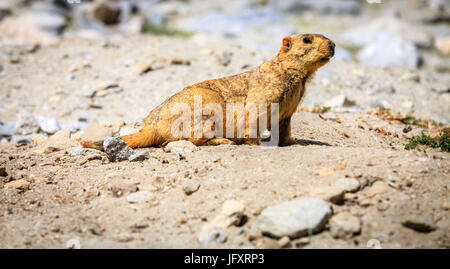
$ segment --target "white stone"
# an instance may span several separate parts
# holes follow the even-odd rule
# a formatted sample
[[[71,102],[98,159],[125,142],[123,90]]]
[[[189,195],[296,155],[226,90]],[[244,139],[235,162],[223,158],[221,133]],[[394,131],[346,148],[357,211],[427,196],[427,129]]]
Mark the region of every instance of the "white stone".
[[[304,197],[288,201],[282,203],[265,209],[258,218],[257,223],[258,228],[264,233],[279,238],[284,236],[288,236],[292,238],[300,237],[308,234],[309,231],[313,232],[318,232],[323,229],[332,213],[330,206],[324,201],[318,198],[309,198]]]

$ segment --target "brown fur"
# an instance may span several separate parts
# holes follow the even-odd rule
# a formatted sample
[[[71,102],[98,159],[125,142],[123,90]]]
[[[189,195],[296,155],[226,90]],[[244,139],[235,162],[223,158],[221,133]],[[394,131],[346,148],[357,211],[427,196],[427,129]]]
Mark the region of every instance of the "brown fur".
[[[295,111],[305,92],[305,83],[310,79],[317,69],[325,65],[334,54],[334,43],[325,36],[313,34],[287,36],[283,40],[282,47],[277,57],[256,68],[240,74],[222,78],[205,81],[187,87],[170,98],[152,111],[144,121],[144,126],[140,132],[120,138],[132,148],[155,146],[162,146],[172,141],[181,140],[172,136],[171,129],[172,124],[181,115],[172,115],[172,106],[177,103],[187,103],[194,111],[194,95],[202,95],[202,108],[209,103],[217,103],[222,107],[224,121],[223,128],[225,137],[226,127],[226,114],[225,103],[249,103],[262,104],[279,103],[279,145],[283,146],[295,143],[291,136],[291,117]],[[252,145],[260,143],[260,138],[250,138],[249,131],[248,113],[247,112],[245,124],[245,137],[241,138],[185,138],[196,145],[237,144],[243,143]],[[81,144],[86,147],[102,149],[102,142],[93,143],[89,141],[85,141]],[[191,131],[191,137],[193,137],[194,127],[192,122]],[[209,117],[203,116],[204,121]],[[270,124],[270,113],[268,113],[269,120]]]

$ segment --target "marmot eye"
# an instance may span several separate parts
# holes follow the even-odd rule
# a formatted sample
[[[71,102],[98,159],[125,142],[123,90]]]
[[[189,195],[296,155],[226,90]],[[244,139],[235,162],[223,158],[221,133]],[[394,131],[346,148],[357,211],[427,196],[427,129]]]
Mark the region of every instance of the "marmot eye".
[[[306,37],[303,39],[303,43],[307,44],[311,44],[312,42],[312,40],[308,37]]]

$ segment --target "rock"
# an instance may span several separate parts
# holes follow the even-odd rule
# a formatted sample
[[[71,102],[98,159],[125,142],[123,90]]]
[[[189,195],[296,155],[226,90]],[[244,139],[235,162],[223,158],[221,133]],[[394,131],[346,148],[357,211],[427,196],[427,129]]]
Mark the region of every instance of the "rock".
[[[191,64],[190,60],[188,60],[176,57],[175,58],[171,57],[167,57],[169,58],[166,58],[167,63],[170,65],[191,65]]]
[[[393,191],[393,189],[386,183],[382,181],[377,181],[372,184],[372,185],[367,191],[367,196],[370,197],[370,198],[383,193]]]
[[[121,137],[124,136],[132,134],[137,133],[139,130],[130,126],[124,126],[122,127],[121,127],[118,135]]]
[[[13,4],[11,3],[7,3],[10,1],[0,1],[0,22],[4,17],[9,16],[10,16],[12,12]]]
[[[200,182],[199,182],[196,180],[188,180],[184,183],[183,188],[183,190],[186,195],[190,195],[195,192],[200,188]]]
[[[415,230],[415,231],[427,233],[433,231],[437,229],[435,222],[431,219],[425,216],[421,215],[410,215],[408,216],[402,220],[402,225],[408,228]]]
[[[355,102],[349,99],[344,95],[338,95],[329,100],[324,103],[324,106],[333,108],[337,108],[354,106],[355,104]]]
[[[143,161],[150,158],[150,156],[148,152],[146,151],[140,151],[131,155],[128,159],[128,160],[132,162]]]
[[[288,246],[289,246],[290,242],[290,238],[287,236],[283,236],[285,237],[280,238],[277,242],[279,246],[279,247],[284,248]]]
[[[11,138],[13,134],[13,130],[9,128],[7,127],[9,126],[0,125],[0,141],[3,138],[7,138],[7,139]]]
[[[136,1],[135,4],[139,10],[141,14],[142,14],[146,17],[148,22],[154,25],[163,25],[163,23],[167,21],[167,17],[176,15],[183,8],[186,12],[187,5],[183,3],[170,2],[160,3],[156,4],[155,2],[151,1]]]
[[[86,115],[81,115],[78,117],[78,121],[81,122],[85,123],[86,122],[90,121],[90,116]]]
[[[83,131],[79,131],[77,132],[72,135],[71,136],[72,139],[78,142],[82,141],[82,140],[84,136],[84,132]]]
[[[221,55],[218,56],[218,61],[221,65],[226,66],[228,66],[231,62],[233,53],[225,50],[226,51],[223,51]]]
[[[98,2],[96,3],[78,5],[73,11],[71,15],[73,25],[76,27],[79,32],[79,35],[83,37],[98,39],[104,37],[110,33],[108,26],[101,21],[96,18],[95,13],[95,9],[97,6]]]
[[[360,63],[385,67],[404,67],[412,69],[420,67],[423,60],[422,55],[416,48],[413,43],[401,37],[395,36],[391,34],[386,34],[380,33],[376,39],[361,50],[358,54],[358,59]]]
[[[149,201],[153,196],[150,192],[146,191],[137,191],[137,192],[129,194],[126,199],[130,203],[145,203]]]
[[[223,204],[221,209],[218,215],[213,219],[212,223],[213,223],[218,227],[226,228],[232,225],[239,225],[241,222],[242,218],[244,214],[245,205],[240,201],[236,200],[228,200],[223,203]]]
[[[203,225],[198,237],[199,241],[203,243],[210,243],[215,242],[220,243],[225,241],[227,236],[223,230],[233,225],[239,225],[242,221],[244,214],[244,210],[245,206],[242,202],[235,200],[229,200],[224,203],[219,214],[210,222],[206,223]]]
[[[376,207],[378,211],[382,212],[387,210],[390,206],[390,204],[386,202],[380,202],[376,204]]]
[[[224,203],[218,216],[214,217],[216,218],[211,222],[215,227],[226,228],[232,225],[239,225],[241,222],[244,212],[245,207],[243,203],[239,201],[235,200],[228,200],[224,202]]]
[[[146,60],[148,61],[138,61],[133,67],[136,73],[140,75],[143,75],[149,72],[161,69],[162,69],[166,66],[162,63],[157,61],[157,60],[150,61]]]
[[[76,79],[76,76],[73,74],[69,74],[66,76],[66,80],[71,81]]]
[[[113,82],[105,81],[101,81],[95,90],[95,94],[94,97],[103,97],[109,94],[114,93],[118,93],[123,91],[123,88],[118,85],[117,83]]]
[[[113,135],[112,133],[112,129],[99,124],[100,123],[92,122],[86,130],[85,128],[82,138],[83,141],[90,141],[95,142],[102,141],[107,137],[109,137]]]
[[[117,135],[120,131],[122,127],[126,125],[126,124],[123,120],[119,120],[121,121],[118,121],[112,124],[111,129],[113,130],[111,130],[113,135]]]
[[[95,89],[86,89],[84,90],[80,93],[81,95],[86,97],[91,98],[95,96],[97,92]]]
[[[55,133],[52,137],[60,137],[71,138],[71,131],[67,129],[63,129],[65,130],[60,130]]]
[[[59,36],[63,31],[66,25],[66,19],[62,14],[48,10],[40,10],[37,8],[32,7],[29,11],[24,12],[17,16],[13,16],[5,18],[0,25],[0,31],[2,34],[2,39],[6,40],[8,43],[20,45],[25,44],[39,44],[48,45],[56,43],[59,39]],[[34,6],[38,4],[45,4],[43,3],[36,3]]]
[[[280,36],[284,36],[289,35],[295,32],[295,28],[287,24],[283,14],[270,8],[244,8],[236,12],[212,11],[203,16],[198,17],[192,16],[179,22],[179,27],[191,32],[199,32],[214,35],[239,36],[244,36],[250,32],[259,30],[266,34],[274,34],[274,29],[279,32],[275,33]]]
[[[422,48],[429,48],[432,44],[433,36],[422,27],[417,25],[410,24],[394,17],[384,17],[379,19],[378,19],[371,22],[366,25],[356,27],[345,32],[338,37],[339,42],[351,47],[362,47],[370,45],[377,40],[379,35],[382,34],[398,37],[407,41],[413,45]]]
[[[340,204],[343,202],[344,198],[344,190],[340,188],[336,187],[331,187],[325,186],[327,187],[321,187],[313,189],[309,194],[310,197],[316,197],[335,204]]]
[[[0,166],[0,177],[7,177],[8,175],[8,173],[6,167]]]
[[[254,225],[252,225],[249,230],[248,233],[248,240],[251,241],[257,240],[257,239],[262,237],[263,235],[261,231]]]
[[[58,151],[81,146],[77,142],[71,139],[70,138],[70,130],[60,130],[50,137],[47,142],[43,144],[43,150],[46,154],[47,153]]]
[[[306,11],[311,10],[326,14],[330,13],[339,14],[359,14],[361,11],[361,5],[358,1],[354,0],[323,0],[319,1],[311,0],[289,0],[281,1],[271,0],[270,3],[276,8],[285,12],[302,12]]]
[[[138,34],[143,32],[145,28],[146,19],[142,16],[135,16],[131,18],[126,22],[122,23],[120,26],[121,31],[132,34]]]
[[[14,127],[14,134],[19,135],[27,135],[38,132],[39,127],[35,119],[32,114],[27,111],[23,110],[19,112],[18,118]]]
[[[450,56],[450,36],[446,36],[448,37],[440,37],[435,39],[434,46],[436,50],[440,52],[443,56]]]
[[[449,8],[449,4],[448,1],[444,0],[428,0],[427,3],[428,7],[434,11],[441,12],[442,12]]]
[[[57,119],[52,117],[40,117],[38,120],[40,129],[44,132],[48,134],[53,134],[60,130],[61,128]]]
[[[129,157],[134,153],[132,149],[123,141],[119,138],[113,137],[108,137],[104,140],[103,144],[104,150],[107,155],[109,160],[113,162],[117,161],[121,161],[128,160]]]
[[[442,205],[442,209],[446,210],[450,210],[450,202],[448,201],[444,201]]]
[[[360,189],[360,185],[359,181],[353,178],[342,178],[338,180],[337,180],[335,184],[335,186],[339,188],[344,190],[346,192],[352,192],[352,193],[357,191]]]
[[[94,9],[94,14],[93,12],[95,19],[96,19],[106,25],[110,25],[117,24],[120,22],[121,11],[120,7],[114,5],[110,3],[105,2],[101,1]]]
[[[431,60],[432,62],[432,66],[433,66],[435,71],[442,73],[446,73],[450,72],[450,58],[448,57],[441,57]],[[450,92],[450,86],[449,88],[448,86],[443,88],[440,87],[438,87],[442,89],[437,91],[439,92],[444,93],[446,92],[446,93]]]
[[[169,152],[177,154],[184,154],[196,151],[197,150],[198,150],[197,146],[195,146],[192,142],[185,140],[178,140],[180,141],[176,141],[168,143],[164,149],[165,152]]]
[[[44,144],[48,139],[48,136],[40,134],[36,135],[33,135],[31,138],[33,142],[35,145],[40,146]]]
[[[205,244],[216,243],[222,243],[226,241],[227,239],[227,235],[222,229],[218,228],[215,228],[211,230],[202,229],[202,230],[199,234],[198,239],[199,241]]]
[[[382,98],[378,98],[378,100],[375,100],[369,103],[369,106],[373,108],[378,108],[382,107],[386,108],[390,108],[391,106],[390,102],[386,99],[381,97]]]
[[[30,183],[30,182],[27,181],[22,179],[18,179],[20,180],[16,180],[6,183],[4,186],[4,188],[24,189],[27,189],[29,187]]]
[[[350,238],[355,234],[359,233],[361,229],[360,220],[356,217],[347,212],[343,212],[333,216],[330,220],[330,233],[333,237],[338,238]]]
[[[110,93],[106,90],[98,90],[100,91],[96,91],[95,97],[103,97],[109,94]]]
[[[32,144],[33,141],[32,141],[31,137],[22,135],[14,135],[12,139],[12,143],[16,144],[17,145],[23,145]]]
[[[265,209],[257,219],[257,226],[263,233],[275,237],[280,238],[284,236],[288,236],[291,238],[295,238],[307,235],[309,231],[315,233],[321,231],[324,227],[332,213],[330,206],[324,201],[318,198],[309,198],[304,197],[288,201],[282,203]]]

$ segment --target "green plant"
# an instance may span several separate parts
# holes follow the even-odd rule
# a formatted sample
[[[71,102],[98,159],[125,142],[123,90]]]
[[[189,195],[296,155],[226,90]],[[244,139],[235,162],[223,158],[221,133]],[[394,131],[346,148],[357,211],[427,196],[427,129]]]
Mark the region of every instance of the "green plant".
[[[423,145],[427,147],[434,148],[439,148],[444,152],[450,152],[450,135],[448,130],[443,130],[435,137],[430,137],[430,136],[423,133],[419,136],[411,138],[407,144],[405,145],[405,149],[409,150],[412,149],[416,149],[420,150],[419,145]]]
[[[161,25],[150,23],[148,23],[144,25],[144,33],[149,33],[155,35],[176,36],[185,38],[189,37],[193,34],[192,33],[169,27],[166,25]]]
[[[330,111],[331,109],[331,107],[329,106],[323,106],[321,110],[323,111],[320,113],[325,113]]]

